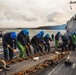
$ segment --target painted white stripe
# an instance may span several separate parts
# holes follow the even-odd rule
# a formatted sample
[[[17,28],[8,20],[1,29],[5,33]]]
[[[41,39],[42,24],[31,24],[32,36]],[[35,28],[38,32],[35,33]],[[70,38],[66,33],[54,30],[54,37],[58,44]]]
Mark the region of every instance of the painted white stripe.
[[[55,70],[61,65],[59,64],[47,75],[52,75]]]

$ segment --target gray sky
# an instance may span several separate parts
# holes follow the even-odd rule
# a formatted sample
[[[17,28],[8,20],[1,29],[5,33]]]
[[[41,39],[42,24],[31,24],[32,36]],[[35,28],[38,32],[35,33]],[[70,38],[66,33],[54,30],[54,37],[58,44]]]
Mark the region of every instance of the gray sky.
[[[65,24],[67,20],[69,20],[76,12],[76,5],[74,4],[71,5],[72,6],[72,10],[70,9],[70,3],[69,5],[70,0],[0,0],[0,27],[36,27],[41,26],[52,25]],[[71,0],[73,1],[75,0]]]

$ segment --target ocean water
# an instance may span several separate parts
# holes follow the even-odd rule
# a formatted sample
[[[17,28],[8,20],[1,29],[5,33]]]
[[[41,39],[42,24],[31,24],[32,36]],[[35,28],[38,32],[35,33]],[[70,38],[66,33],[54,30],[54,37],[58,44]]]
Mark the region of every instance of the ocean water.
[[[60,31],[62,35],[63,34],[67,31],[65,30],[49,30],[37,29],[30,29],[28,30],[29,32],[30,39],[35,35],[42,30],[43,30],[45,34],[44,33],[44,37],[46,33],[47,34],[50,34],[51,37],[51,34],[55,34],[54,35],[59,31]],[[5,33],[14,31],[18,33],[17,34],[22,30],[20,29],[5,29],[7,30],[3,30],[4,35]]]

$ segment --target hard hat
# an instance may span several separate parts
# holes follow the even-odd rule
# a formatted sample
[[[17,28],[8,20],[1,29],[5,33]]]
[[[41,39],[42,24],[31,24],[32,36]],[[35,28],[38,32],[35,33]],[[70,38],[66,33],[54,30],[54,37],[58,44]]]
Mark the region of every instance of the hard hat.
[[[57,33],[60,34],[60,31]]]
[[[50,37],[50,35],[48,34],[44,35],[47,37]]]
[[[66,34],[64,35],[67,37],[70,35]]]
[[[29,31],[28,30],[24,28],[23,30],[23,34],[26,35],[30,34],[29,33]]]
[[[16,32],[11,32],[11,38],[14,39],[15,39],[17,35]]]
[[[57,35],[60,36],[61,36],[60,32],[58,32]]]
[[[72,34],[76,33],[72,31],[71,34]]]
[[[37,36],[39,39],[41,37],[41,33],[38,33]]]
[[[44,35],[44,31],[39,32],[42,34],[40,35]]]

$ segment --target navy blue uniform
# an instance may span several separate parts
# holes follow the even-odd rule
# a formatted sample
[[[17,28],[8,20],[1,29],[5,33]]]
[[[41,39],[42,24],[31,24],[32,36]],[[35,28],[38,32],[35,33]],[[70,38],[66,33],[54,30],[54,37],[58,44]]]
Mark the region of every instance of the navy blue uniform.
[[[52,34],[51,37],[54,42],[54,34]]]
[[[8,60],[8,49],[9,51],[9,55],[10,61],[12,59],[14,55],[13,51],[9,48],[7,48],[7,45],[10,45],[10,47],[13,47],[11,48],[16,49],[17,45],[17,38],[15,39],[13,39],[10,37],[11,33],[6,33],[3,37],[3,41],[2,39],[3,43],[4,55],[5,60]]]
[[[59,35],[57,34],[56,33],[55,38],[58,42],[59,40]]]
[[[60,32],[58,32],[55,36],[55,49],[58,50],[58,43],[60,35]]]
[[[30,43],[31,43],[30,40],[29,36],[24,35],[22,31],[18,34],[17,39],[23,46],[29,45],[27,44]]]
[[[26,48],[26,52],[27,56],[29,56],[29,51],[31,55],[31,49],[29,45],[30,43],[31,45],[30,39],[28,35],[24,35],[23,32],[24,31],[22,31],[18,34],[17,39],[21,44],[23,46]],[[19,51],[20,49],[18,45]],[[27,46],[28,47],[26,47],[26,46]]]
[[[40,38],[39,38],[35,35],[31,40],[32,45],[34,48],[35,49],[34,52],[36,55],[36,50],[39,54],[39,49],[41,53],[43,53],[42,46],[39,45],[41,45],[41,41]]]
[[[50,49],[50,45],[49,41],[53,41],[52,40],[50,37],[46,37],[45,35],[44,40],[46,44],[45,45],[45,51],[48,51],[49,53]]]
[[[63,52],[66,48],[67,51],[67,49],[66,45],[68,45],[68,38],[64,35],[61,37],[63,42],[62,46],[62,50]]]

